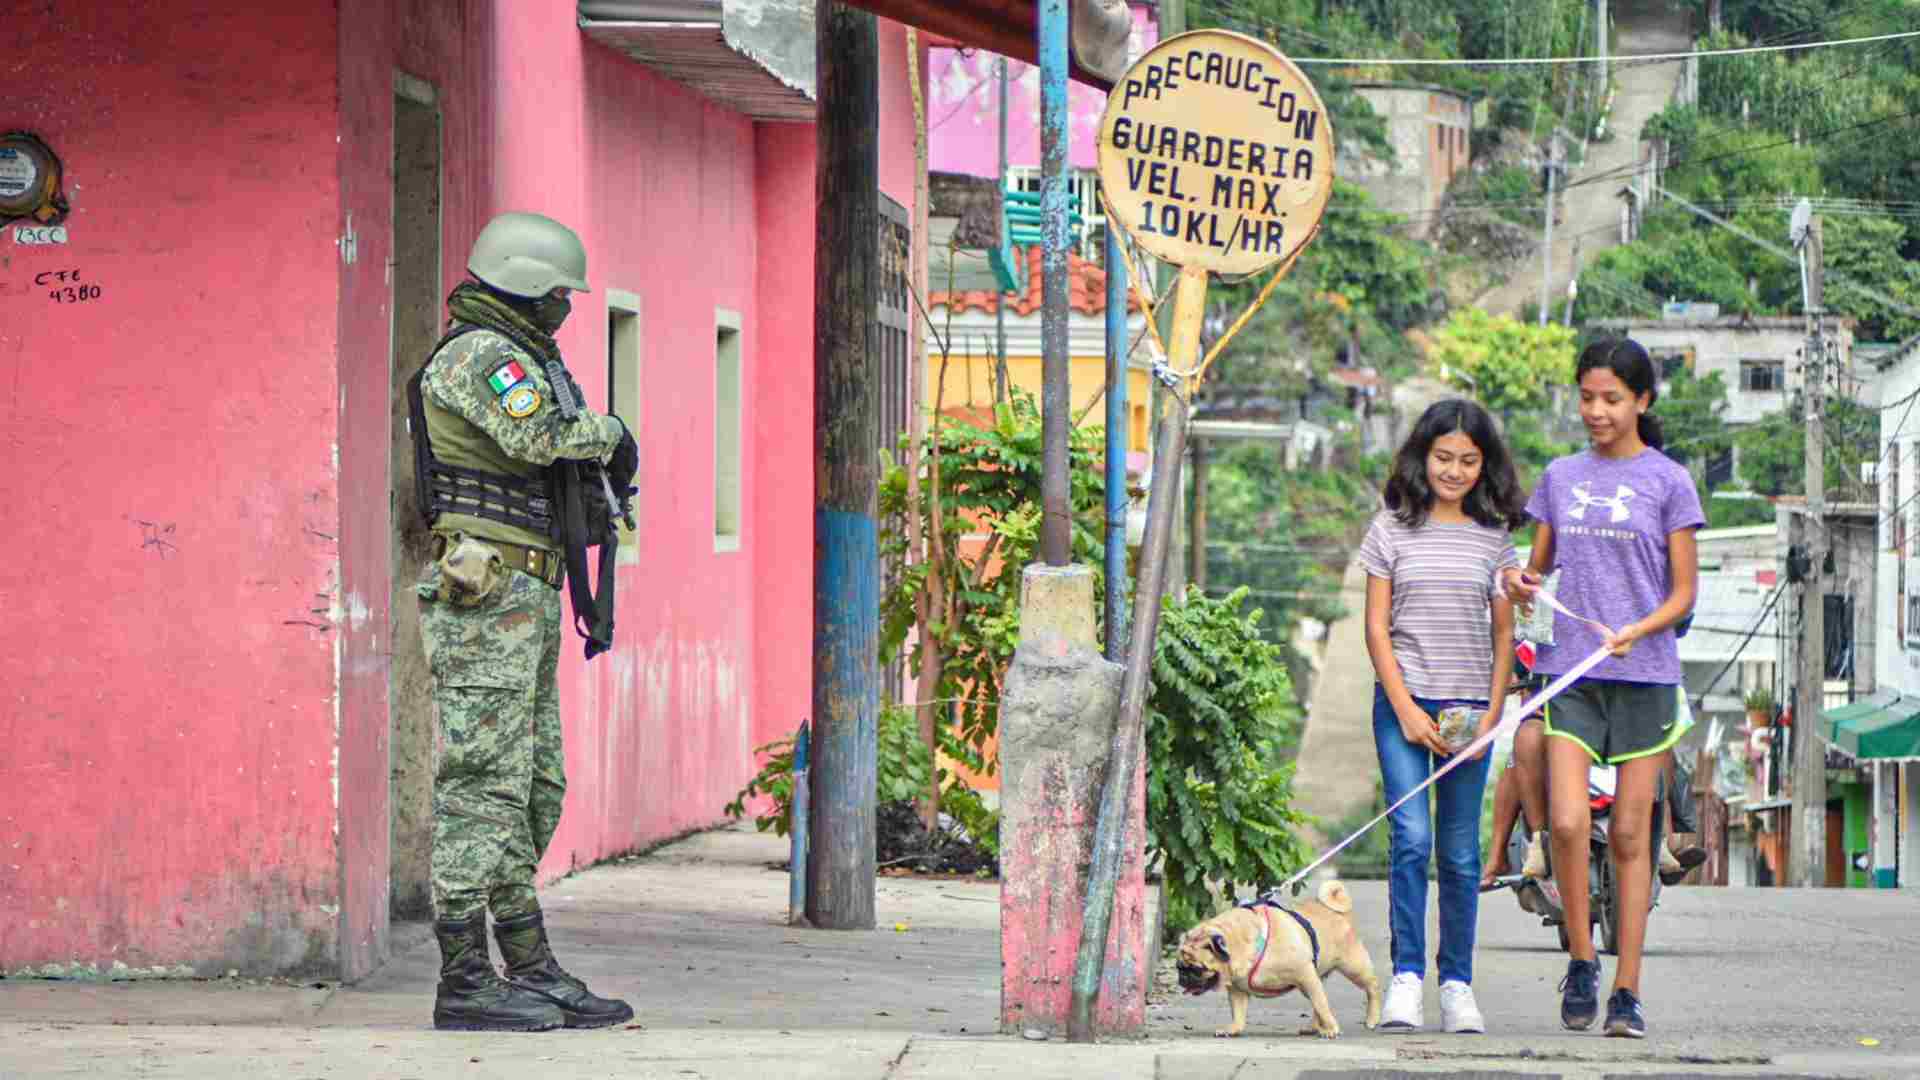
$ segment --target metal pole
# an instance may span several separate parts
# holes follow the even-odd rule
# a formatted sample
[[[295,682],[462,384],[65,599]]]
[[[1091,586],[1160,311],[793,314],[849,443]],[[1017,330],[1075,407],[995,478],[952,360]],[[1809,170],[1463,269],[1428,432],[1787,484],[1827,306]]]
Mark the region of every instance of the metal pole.
[[[1547,158],[1547,175],[1544,217],[1544,232],[1541,259],[1541,276],[1538,326],[1545,327],[1548,323],[1549,295],[1555,193],[1557,176],[1559,170],[1558,155],[1559,133],[1557,127],[1550,136]]]
[[[878,673],[877,410],[874,380],[878,286],[878,36],[875,15],[829,0],[816,9],[819,102],[815,271],[815,485],[813,680],[812,850],[807,869],[806,917],[823,929],[871,929],[875,924]]]
[[[809,749],[810,738],[808,722],[803,721],[796,735],[794,749],[794,769],[789,828],[790,842],[790,867],[789,924],[801,926],[806,925],[805,907],[809,838],[810,794]]]
[[[1160,397],[1161,414],[1153,467],[1146,532],[1139,562],[1133,628],[1128,643],[1120,703],[1096,825],[1068,1021],[1068,1039],[1074,1042],[1094,1041],[1094,1010],[1103,971],[1120,868],[1129,796],[1142,749],[1150,668],[1167,571],[1172,525],[1178,513],[1178,481],[1187,435],[1187,403],[1178,390],[1165,387]],[[1183,268],[1176,283],[1170,364],[1181,368],[1196,365],[1208,272],[1194,268]]]
[[[1042,327],[1042,511],[1039,553],[1046,566],[1067,566],[1071,555],[1071,518],[1069,468],[1070,385],[1068,252],[1069,232],[1068,182],[1069,112],[1068,87],[1068,0],[1040,0],[1037,31],[1041,94],[1041,192],[1043,267]]]
[[[1570,328],[1574,308],[1577,295],[1577,281],[1580,271],[1581,259],[1580,244],[1576,238],[1573,248],[1572,255],[1573,259],[1572,276],[1569,281],[1566,304],[1563,313],[1563,327]]]
[[[1824,346],[1821,323],[1822,287],[1822,252],[1820,218],[1812,216],[1801,247],[1807,335],[1802,367],[1805,410],[1805,531],[1809,567],[1802,585],[1800,651],[1792,733],[1794,758],[1791,839],[1799,857],[1789,857],[1794,870],[1788,879],[1802,887],[1826,886],[1826,812],[1825,753],[1818,731],[1824,704],[1825,656],[1823,569],[1827,546],[1824,481]]]
[[[1003,56],[998,59],[998,180],[1003,201],[1007,190],[1008,155],[1007,150],[1008,108],[1008,60]],[[994,388],[996,405],[1009,399],[1005,313],[1006,294],[1002,292],[995,303],[996,360],[994,371]],[[1001,226],[1006,227],[1006,220],[1003,212]]]
[[[1125,577],[1127,549],[1126,526],[1128,509],[1126,460],[1129,446],[1128,311],[1128,273],[1119,249],[1120,239],[1118,222],[1106,222],[1105,262],[1107,273],[1106,308],[1106,364],[1105,501],[1106,519],[1104,565],[1104,656],[1115,663],[1122,659],[1127,638],[1126,624]]]

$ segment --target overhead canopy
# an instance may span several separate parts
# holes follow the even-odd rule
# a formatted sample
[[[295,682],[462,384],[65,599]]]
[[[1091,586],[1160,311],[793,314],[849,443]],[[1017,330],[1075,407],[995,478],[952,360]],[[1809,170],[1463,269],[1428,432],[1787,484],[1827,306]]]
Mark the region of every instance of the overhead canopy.
[[[1030,63],[1037,63],[1038,0],[847,0],[851,5],[949,39],[960,47],[979,48]],[[1108,92],[1127,68],[1132,17],[1126,0],[1070,0],[1072,79]]]
[[[811,121],[815,110],[814,0],[578,0],[578,22],[584,34],[758,120]],[[961,47],[979,48],[1035,63],[1039,0],[851,0],[851,5],[921,29]],[[1070,0],[1071,78],[1107,92],[1126,69],[1133,22],[1126,0]]]
[[[1896,694],[1883,692],[1822,714],[1821,734],[1830,745],[1857,760],[1920,760],[1920,697],[1903,698]]]

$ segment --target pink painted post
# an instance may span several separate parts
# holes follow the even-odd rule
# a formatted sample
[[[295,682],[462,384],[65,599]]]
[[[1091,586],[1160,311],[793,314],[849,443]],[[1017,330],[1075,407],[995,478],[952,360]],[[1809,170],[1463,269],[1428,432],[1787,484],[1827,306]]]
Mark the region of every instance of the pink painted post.
[[[1055,1037],[1066,1032],[1094,827],[1118,708],[1122,668],[1101,659],[1094,646],[1092,571],[1082,566],[1055,568],[1028,567],[1023,584],[1022,639],[1005,684],[1000,728],[1002,775],[1002,1031],[1010,1033],[1036,1030]],[[1137,1035],[1144,1030],[1146,989],[1152,973],[1144,873],[1144,773],[1136,770],[1095,1026],[1100,1035]]]

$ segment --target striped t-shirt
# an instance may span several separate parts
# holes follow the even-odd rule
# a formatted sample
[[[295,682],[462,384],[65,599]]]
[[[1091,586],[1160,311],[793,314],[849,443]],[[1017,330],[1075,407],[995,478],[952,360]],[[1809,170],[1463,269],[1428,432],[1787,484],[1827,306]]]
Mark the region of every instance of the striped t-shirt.
[[[1360,564],[1369,575],[1392,582],[1390,630],[1393,651],[1410,693],[1421,698],[1486,700],[1492,673],[1492,640],[1489,608],[1499,571],[1519,564],[1507,533],[1475,524],[1440,524],[1430,521],[1417,528],[1408,528],[1387,511],[1375,516],[1359,550]]]

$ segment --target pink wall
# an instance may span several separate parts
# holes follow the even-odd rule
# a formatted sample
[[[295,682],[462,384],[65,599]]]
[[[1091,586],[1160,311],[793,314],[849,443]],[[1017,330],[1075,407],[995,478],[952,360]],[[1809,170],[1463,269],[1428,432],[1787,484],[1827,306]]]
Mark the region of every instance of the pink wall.
[[[37,553],[0,568],[0,645],[21,667],[0,767],[0,824],[18,844],[0,864],[0,970],[69,960],[366,973],[384,957],[389,879],[388,629],[392,612],[388,481],[394,72],[430,83],[442,118],[442,282],[457,283],[478,228],[503,209],[537,209],[571,224],[588,243],[592,284],[560,338],[593,405],[606,403],[606,289],[640,295],[642,338],[638,563],[621,569],[616,649],[587,666],[570,630],[560,676],[571,787],[543,878],[710,824],[755,767],[750,748],[792,728],[808,708],[811,636],[813,127],[759,125],[581,36],[571,0],[379,0],[346,22],[308,13],[213,16],[171,0],[131,17],[90,13],[28,20],[22,48],[77,76],[0,102],[0,129],[33,128],[67,158],[73,244],[44,250],[0,242],[0,358],[34,394],[12,398],[0,495],[29,508],[0,527],[11,549]],[[737,553],[713,550],[715,311],[742,317],[745,536]],[[883,188],[905,204],[912,195],[911,115],[900,27],[883,23]],[[101,300],[54,306],[33,277],[64,267],[103,287]],[[234,75],[271,53],[271,75]]]
[[[11,659],[0,759],[0,970],[47,963],[197,963],[205,970],[327,970],[334,963],[338,877],[334,831],[339,504],[336,332],[335,19],[333,5],[233,6],[161,0],[141,5],[90,4],[8,17],[8,52],[31,60],[0,95],[0,130],[34,129],[66,160],[71,244],[31,248],[0,239],[0,362],[14,383],[0,425],[5,452],[0,543],[15,556],[0,562],[0,653]],[[36,279],[65,269],[102,290],[84,304],[54,304]]]
[[[404,72],[433,88],[441,121],[441,281],[449,285],[464,276],[465,251],[491,212],[493,82],[486,76],[492,42],[490,9],[485,0],[389,0],[339,24],[339,198],[329,214],[339,232],[354,228],[356,253],[352,263],[336,257],[340,295],[338,310],[342,490],[364,494],[347,502],[341,521],[341,565],[346,619],[341,619],[339,809],[342,968],[350,977],[369,971],[385,955],[389,894],[389,667],[392,602],[390,540],[395,523],[383,493],[388,490],[390,363],[409,361],[391,356],[392,292],[387,270],[392,252],[395,71]]]
[[[814,492],[811,453],[814,412],[813,370],[814,206],[817,155],[816,132],[812,124],[760,124],[755,127],[757,225],[760,242],[757,264],[758,318],[764,334],[755,371],[756,394],[763,400],[783,403],[757,412],[754,471],[763,481],[751,492],[755,593],[753,742],[756,747],[792,733],[811,710],[812,577]]]
[[[996,175],[998,160],[998,100],[997,55],[986,51],[943,48],[932,51],[929,105],[930,169],[990,177]],[[1039,133],[1040,98],[1038,68],[1020,61],[1009,61],[1008,159],[1011,166],[1037,166],[1040,160]],[[1097,161],[1096,136],[1107,98],[1099,90],[1075,82],[1070,84],[1070,163],[1077,168],[1094,168]],[[1137,2],[1132,7],[1134,29],[1130,55],[1140,56],[1158,40],[1153,9]]]

